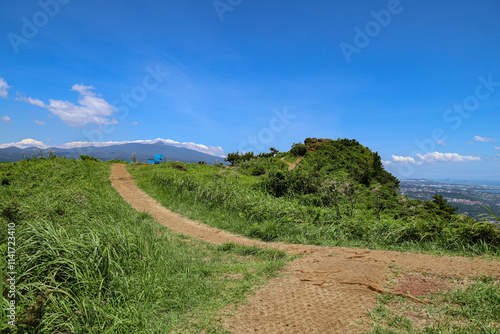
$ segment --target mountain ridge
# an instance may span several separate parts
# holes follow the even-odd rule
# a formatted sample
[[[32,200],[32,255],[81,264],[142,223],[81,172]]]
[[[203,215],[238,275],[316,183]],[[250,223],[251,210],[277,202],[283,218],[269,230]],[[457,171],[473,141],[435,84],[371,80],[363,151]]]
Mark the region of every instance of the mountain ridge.
[[[153,159],[155,154],[162,154],[165,161],[171,160],[189,163],[195,163],[201,161],[211,164],[224,161],[224,157],[217,156],[204,153],[183,147],[178,147],[160,142],[157,143],[134,143],[120,144],[98,147],[100,146],[90,146],[70,148],[49,147],[42,149],[34,146],[23,148],[12,146],[0,149],[0,162],[12,162],[22,160],[24,156],[30,157],[37,154],[37,150],[44,151],[50,150],[57,156],[76,159],[81,155],[89,155],[104,161],[117,159],[124,160],[131,158],[133,152],[136,154],[136,160],[140,162],[145,162],[149,159]]]

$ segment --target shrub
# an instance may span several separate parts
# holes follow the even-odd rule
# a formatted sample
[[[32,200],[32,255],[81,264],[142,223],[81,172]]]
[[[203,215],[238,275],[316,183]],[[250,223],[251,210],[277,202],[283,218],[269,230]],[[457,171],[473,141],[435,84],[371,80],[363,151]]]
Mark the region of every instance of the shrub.
[[[100,162],[100,159],[95,158],[87,155],[80,155],[79,158],[84,161]]]
[[[296,143],[292,145],[291,154],[295,156],[302,156],[306,154],[308,149],[306,145],[298,143]]]

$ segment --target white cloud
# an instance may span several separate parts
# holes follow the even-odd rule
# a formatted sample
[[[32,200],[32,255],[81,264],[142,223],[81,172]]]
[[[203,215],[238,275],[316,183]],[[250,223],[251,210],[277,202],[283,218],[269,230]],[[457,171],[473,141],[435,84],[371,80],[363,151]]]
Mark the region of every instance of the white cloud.
[[[392,155],[392,162],[397,163],[415,163],[415,159],[411,157],[398,156]]]
[[[136,121],[132,122],[132,125],[136,126],[138,123],[139,122]]]
[[[36,120],[34,120],[34,124],[35,123],[39,125],[46,125],[46,123],[42,121]]]
[[[499,140],[497,139],[491,138],[478,136],[475,136],[474,139],[474,141],[479,142],[494,142]]]
[[[0,77],[0,97],[7,98],[8,96],[8,90],[10,87],[4,79]]]
[[[482,159],[477,156],[463,156],[456,153],[441,153],[436,151],[424,154],[416,154],[415,157],[396,156],[394,155],[391,156],[392,160],[388,161],[383,161],[384,165],[391,166],[410,163],[412,164],[421,165],[425,163],[447,162],[451,163],[462,162],[481,161]]]
[[[53,115],[57,116],[67,125],[73,127],[83,127],[89,124],[95,124],[99,125],[110,124],[114,124],[119,123],[114,119],[110,119],[116,108],[107,102],[93,91],[95,87],[76,84],[72,86],[71,90],[79,93],[78,105],[73,104],[72,102],[60,100],[49,99],[48,105],[42,101],[28,97],[18,97],[17,99],[49,110]]]
[[[496,150],[500,150],[500,146],[495,146],[494,149]]]
[[[18,96],[16,99],[16,100],[26,102],[30,104],[45,108],[47,108],[46,107],[45,103],[40,100],[36,99],[31,99],[33,98],[29,97]]]
[[[44,142],[33,140],[35,139],[28,138],[24,139],[19,142],[13,143],[0,144],[0,148],[5,148],[14,146],[19,148],[23,148],[34,147],[45,149],[49,147],[43,143]]]
[[[446,146],[447,144],[448,143],[443,140],[440,140],[436,142],[436,144]]]
[[[427,153],[424,155],[418,154],[414,155],[422,161],[419,162],[430,162],[428,163],[435,162],[455,162],[476,161],[480,161],[481,159],[480,157],[472,156],[462,156],[456,153],[442,153],[435,151],[437,152]]]
[[[11,120],[9,116],[5,115],[5,116],[0,117],[0,122],[2,122],[6,123],[11,122]]]

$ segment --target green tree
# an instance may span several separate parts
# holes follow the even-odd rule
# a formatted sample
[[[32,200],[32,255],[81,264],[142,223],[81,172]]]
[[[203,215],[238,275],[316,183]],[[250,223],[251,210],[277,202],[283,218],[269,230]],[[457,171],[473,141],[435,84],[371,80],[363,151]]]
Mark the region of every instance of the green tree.
[[[457,207],[454,207],[448,204],[446,199],[441,195],[435,194],[432,201],[428,201],[425,203],[427,208],[434,212],[437,215],[445,219],[449,220],[455,214],[458,209]]]
[[[87,161],[100,162],[100,160],[96,158],[86,155],[81,155],[78,157],[82,160]]]
[[[308,149],[306,145],[298,143],[294,143],[292,146],[291,151],[290,151],[292,155],[297,156],[302,156],[306,154]]]
[[[234,166],[236,164],[241,161],[241,157],[239,153],[240,152],[235,152],[237,153],[228,153],[227,158],[226,156],[225,161],[230,163]]]
[[[252,151],[250,152],[246,152],[245,154],[241,155],[241,160],[243,161],[247,161],[252,160],[256,158],[254,152]]]

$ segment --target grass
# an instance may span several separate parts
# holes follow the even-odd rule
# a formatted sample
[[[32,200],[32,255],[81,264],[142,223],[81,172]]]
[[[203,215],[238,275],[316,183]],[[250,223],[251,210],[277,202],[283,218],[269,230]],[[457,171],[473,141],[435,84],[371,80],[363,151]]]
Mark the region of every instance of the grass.
[[[500,283],[493,278],[489,277],[481,277],[468,282],[461,282],[452,290],[433,294],[425,297],[424,299],[432,302],[432,304],[418,304],[403,298],[385,294],[379,296],[377,307],[371,312],[370,316],[373,321],[372,328],[367,334],[388,334],[399,333],[432,334],[461,333],[465,334],[474,333],[496,334],[500,332]]]
[[[366,218],[361,214],[354,218],[345,217],[339,220],[331,209],[304,205],[296,200],[283,197],[277,198],[262,189],[260,185],[262,176],[255,176],[236,174],[234,169],[207,165],[184,165],[188,171],[182,171],[172,168],[171,162],[155,166],[130,166],[129,170],[139,186],[165,206],[181,214],[219,228],[266,241],[278,241],[329,246],[360,247],[400,251],[422,252],[434,254],[461,255],[469,256],[488,255],[498,259],[500,248],[483,242],[470,242],[468,232],[445,227],[440,234],[433,235],[420,230],[433,223],[412,220],[407,223],[388,219],[376,220]]]
[[[8,326],[5,307],[9,301],[6,268],[2,260],[2,307],[0,331],[6,333],[136,333],[156,332],[223,333],[222,318],[231,305],[239,303],[256,287],[278,272],[288,259],[282,252],[228,244],[217,246],[174,234],[153,220],[149,214],[135,212],[113,189],[109,180],[109,164],[56,158],[0,164],[0,210],[1,228],[0,251],[5,259],[7,251],[7,226],[15,224],[16,252],[16,303],[17,327]]]
[[[298,158],[297,156],[292,156],[288,155],[284,157],[284,160],[288,162],[289,164],[293,164]]]

